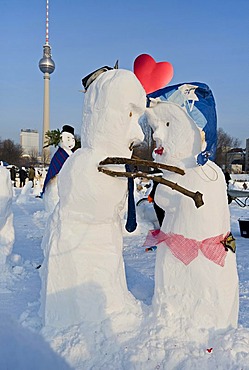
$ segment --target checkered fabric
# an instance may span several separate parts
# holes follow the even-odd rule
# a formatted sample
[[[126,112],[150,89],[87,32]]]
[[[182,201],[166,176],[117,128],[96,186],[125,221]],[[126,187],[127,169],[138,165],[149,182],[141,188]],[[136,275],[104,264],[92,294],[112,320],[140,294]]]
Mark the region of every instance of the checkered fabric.
[[[171,233],[165,233],[159,230],[150,230],[145,241],[144,246],[148,246],[163,245],[167,246],[175,257],[187,265],[197,257],[200,250],[206,258],[223,267],[225,263],[227,252],[222,244],[229,234],[229,232],[224,236],[223,234],[205,239],[201,241],[198,241],[194,239],[185,238],[183,235]]]

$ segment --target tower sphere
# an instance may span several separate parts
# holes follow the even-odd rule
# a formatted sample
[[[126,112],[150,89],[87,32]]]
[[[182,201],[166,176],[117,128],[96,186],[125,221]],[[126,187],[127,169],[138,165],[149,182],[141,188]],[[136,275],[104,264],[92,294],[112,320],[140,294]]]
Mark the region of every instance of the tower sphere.
[[[50,58],[43,57],[39,62],[39,67],[41,71],[41,72],[45,73],[49,73],[49,74],[53,73],[53,72],[55,69],[55,65],[54,61]]]
[[[55,69],[55,64],[51,57],[51,48],[49,44],[47,42],[43,47],[43,57],[39,62],[39,67],[42,72],[52,74]]]

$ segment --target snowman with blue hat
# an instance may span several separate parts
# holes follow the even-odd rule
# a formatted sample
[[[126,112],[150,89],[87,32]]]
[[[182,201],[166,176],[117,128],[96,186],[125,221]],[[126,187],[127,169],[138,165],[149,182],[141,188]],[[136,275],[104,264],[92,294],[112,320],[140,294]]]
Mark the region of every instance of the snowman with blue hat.
[[[212,328],[217,330],[237,327],[239,300],[238,278],[235,249],[235,241],[231,233],[230,219],[225,178],[221,169],[214,163],[217,139],[217,121],[214,97],[209,87],[205,83],[191,82],[164,87],[160,80],[167,70],[165,63],[165,71],[161,71],[162,63],[156,63],[149,55],[140,55],[134,63],[134,71],[147,92],[147,107],[146,114],[147,122],[153,130],[153,138],[156,143],[156,162],[176,167],[182,169],[184,173],[170,172],[166,169],[162,170],[163,178],[185,189],[191,189],[202,194],[203,202],[197,205],[189,198],[159,183],[155,193],[155,201],[166,213],[160,229],[149,232],[145,245],[158,246],[155,267],[155,288],[153,300],[153,311],[160,325],[174,328],[177,335],[193,339],[198,338],[198,331],[202,334]],[[159,85],[155,90],[155,81],[158,76]]]

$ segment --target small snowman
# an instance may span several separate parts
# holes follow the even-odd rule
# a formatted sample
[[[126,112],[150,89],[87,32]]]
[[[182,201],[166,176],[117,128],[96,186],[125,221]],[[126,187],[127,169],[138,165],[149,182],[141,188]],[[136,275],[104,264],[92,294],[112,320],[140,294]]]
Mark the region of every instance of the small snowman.
[[[147,119],[154,132],[153,136],[160,153],[155,159],[159,162],[179,167],[185,171],[185,175],[163,171],[163,177],[184,187],[203,194],[204,205],[199,208],[195,207],[193,200],[163,185],[159,184],[156,191],[155,200],[160,207],[165,210],[165,217],[158,238],[158,245],[155,270],[155,289],[153,301],[153,307],[158,319],[162,320],[167,326],[173,326],[183,334],[192,328],[212,328],[219,329],[237,326],[238,314],[238,280],[235,250],[230,250],[227,242],[230,231],[230,217],[227,199],[225,179],[221,169],[213,162],[208,159],[202,167],[196,163],[197,156],[204,149],[203,133],[184,109],[175,103],[164,101],[154,101],[154,106],[146,110]]]
[[[68,157],[73,154],[72,150],[75,145],[74,128],[68,125],[64,125],[61,132],[59,146],[52,159],[45,179],[42,192],[42,196],[44,200],[45,211],[51,214],[59,200],[57,182],[57,176]]]

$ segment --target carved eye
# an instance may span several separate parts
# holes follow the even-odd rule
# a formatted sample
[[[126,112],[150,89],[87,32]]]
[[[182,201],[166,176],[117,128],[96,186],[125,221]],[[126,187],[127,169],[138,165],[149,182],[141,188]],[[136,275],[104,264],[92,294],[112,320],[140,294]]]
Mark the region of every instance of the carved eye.
[[[168,127],[169,127],[170,123],[169,122],[165,122],[165,126]]]
[[[132,117],[132,112],[130,112],[129,115],[129,117]]]

